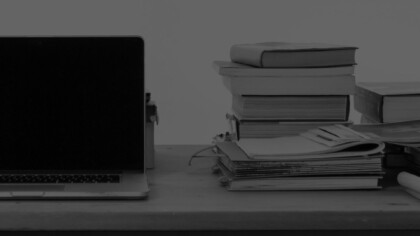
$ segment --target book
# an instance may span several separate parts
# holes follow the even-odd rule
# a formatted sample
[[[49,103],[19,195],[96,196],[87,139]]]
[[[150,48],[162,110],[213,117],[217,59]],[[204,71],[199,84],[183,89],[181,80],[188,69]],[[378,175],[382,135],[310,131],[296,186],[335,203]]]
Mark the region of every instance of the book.
[[[420,105],[420,82],[367,82],[363,83],[357,83],[354,101],[355,109],[357,110],[369,119],[377,123],[397,122],[415,120],[420,120],[420,109],[418,109]]]
[[[280,78],[289,77],[308,77],[314,79],[319,79],[319,77],[334,76],[353,75],[355,71],[355,67],[353,66],[336,67],[322,68],[258,68],[242,64],[235,63],[227,61],[213,61],[213,67],[219,75],[223,76],[244,77],[276,77]]]
[[[349,157],[332,157],[308,160],[304,160],[297,158],[293,158],[289,160],[262,160],[251,158],[236,144],[232,142],[223,142],[216,145],[223,155],[219,156],[219,160],[217,164],[221,171],[222,178],[220,180],[224,186],[231,190],[307,190],[350,189],[379,188],[378,181],[383,174],[381,166],[381,154],[373,155],[365,155]]]
[[[266,119],[262,120],[248,119],[244,119],[238,115],[226,115],[230,126],[230,133],[236,135],[237,139],[246,138],[271,138],[285,136],[296,135],[305,131],[316,128],[322,126],[327,126],[337,124],[348,125],[353,122],[347,121],[292,121],[272,120]]]
[[[383,176],[372,176],[368,175],[362,176],[353,175],[347,176],[321,176],[299,177],[277,177],[255,178],[238,177],[231,174],[228,170],[221,168],[222,177],[218,179],[225,188],[231,191],[256,191],[254,190],[263,191],[285,191],[292,190],[296,191],[319,190],[339,190],[362,189],[380,189],[379,181]]]
[[[231,94],[238,95],[349,95],[354,93],[355,89],[355,77],[352,75],[339,75],[337,76],[322,76],[314,78],[309,76],[285,77],[274,77],[230,76],[221,76],[224,85]]]
[[[316,96],[296,96],[286,95],[270,96],[232,95],[232,109],[234,113],[238,115],[243,119],[255,119],[259,120],[270,119],[293,121],[301,120],[316,121],[344,121],[348,120],[350,103],[349,102],[349,95],[336,95],[324,96],[320,95]]]
[[[230,50],[230,57],[233,62],[264,68],[301,68],[344,66],[355,65],[355,52],[358,47],[336,45],[323,43],[300,43],[278,42],[264,42],[266,43],[243,44],[237,44],[232,46]]]

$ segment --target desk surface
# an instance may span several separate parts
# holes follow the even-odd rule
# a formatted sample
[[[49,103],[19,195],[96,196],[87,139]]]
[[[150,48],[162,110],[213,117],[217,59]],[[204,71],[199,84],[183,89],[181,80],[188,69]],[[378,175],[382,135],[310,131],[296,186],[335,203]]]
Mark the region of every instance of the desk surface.
[[[212,159],[195,159],[192,166],[187,165],[190,155],[203,146],[158,146],[156,152],[156,169],[148,172],[151,191],[148,199],[139,201],[0,201],[0,230],[251,230],[271,230],[282,229],[286,230],[303,229],[335,230],[356,229],[360,230],[381,229],[420,229],[420,201],[412,197],[397,186],[388,187],[382,190],[356,191],[302,191],[256,192],[229,192],[220,186],[215,175],[211,174]]]

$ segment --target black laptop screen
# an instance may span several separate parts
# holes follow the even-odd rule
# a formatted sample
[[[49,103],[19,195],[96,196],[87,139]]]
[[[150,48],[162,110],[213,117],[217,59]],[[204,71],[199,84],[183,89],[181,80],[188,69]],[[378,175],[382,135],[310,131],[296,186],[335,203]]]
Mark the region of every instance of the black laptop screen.
[[[141,38],[131,37],[0,37],[0,170],[143,170],[144,130],[144,46]]]

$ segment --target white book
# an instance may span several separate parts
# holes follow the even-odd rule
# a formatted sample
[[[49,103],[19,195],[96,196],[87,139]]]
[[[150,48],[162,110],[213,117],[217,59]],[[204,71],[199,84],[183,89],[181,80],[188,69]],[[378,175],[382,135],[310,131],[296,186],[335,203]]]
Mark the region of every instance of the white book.
[[[353,75],[355,71],[355,67],[353,66],[334,67],[322,68],[258,68],[251,66],[231,62],[227,61],[213,61],[213,67],[219,75],[224,76],[238,76],[261,77],[313,77],[334,76],[349,75]]]
[[[234,95],[347,95],[354,94],[355,88],[355,77],[352,75],[343,75],[341,76],[329,76],[313,78],[315,77],[252,77],[230,76],[223,76],[222,78],[224,86]]]

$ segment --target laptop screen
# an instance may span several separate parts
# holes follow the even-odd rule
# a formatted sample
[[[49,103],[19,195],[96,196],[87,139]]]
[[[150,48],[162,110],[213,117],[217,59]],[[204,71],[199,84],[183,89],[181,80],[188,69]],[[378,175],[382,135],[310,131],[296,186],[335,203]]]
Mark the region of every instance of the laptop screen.
[[[2,37],[0,41],[0,170],[143,170],[144,149],[144,47],[142,39],[137,37]]]

